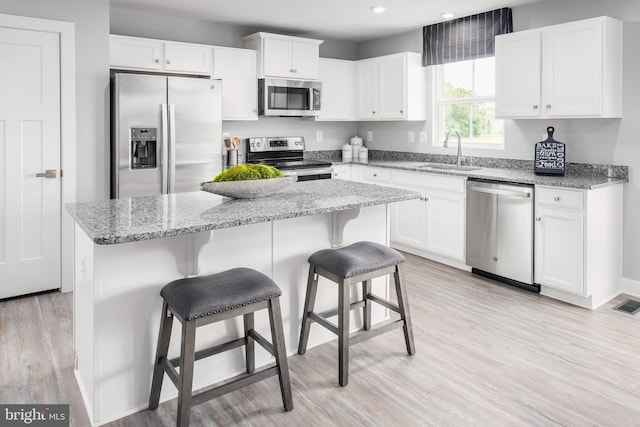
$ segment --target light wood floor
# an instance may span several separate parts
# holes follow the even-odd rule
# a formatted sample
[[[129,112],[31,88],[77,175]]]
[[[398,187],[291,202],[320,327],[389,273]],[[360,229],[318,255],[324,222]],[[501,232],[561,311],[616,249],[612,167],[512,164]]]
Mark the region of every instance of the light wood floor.
[[[191,414],[192,425],[301,426],[450,426],[471,425],[546,426],[561,425],[640,426],[640,315],[632,316],[611,309],[623,296],[595,311],[578,308],[541,296],[499,284],[407,254],[406,272],[417,352],[413,357],[406,356],[401,329],[351,347],[351,369],[348,387],[340,388],[337,383],[337,344],[333,342],[309,350],[304,357],[295,355],[289,358],[295,410],[287,414],[283,411],[276,377],[195,407]],[[72,426],[90,425],[73,375],[71,295],[55,293],[0,303],[0,403],[70,403]],[[160,405],[157,411],[143,411],[110,424],[114,426],[172,426],[175,422],[176,400]]]

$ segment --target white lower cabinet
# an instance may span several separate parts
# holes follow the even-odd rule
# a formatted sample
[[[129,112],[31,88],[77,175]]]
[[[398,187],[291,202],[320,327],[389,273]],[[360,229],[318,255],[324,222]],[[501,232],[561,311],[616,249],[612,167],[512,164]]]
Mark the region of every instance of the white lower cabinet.
[[[400,248],[432,258],[432,255],[458,261],[464,261],[465,211],[465,178],[430,174],[394,171],[391,180],[393,186],[418,191],[422,194],[420,199],[391,204],[391,243]]]
[[[351,166],[349,165],[334,165],[333,168],[332,178],[337,179],[347,180],[351,180]]]
[[[554,187],[535,186],[535,244],[534,272],[535,282],[541,286],[541,293],[568,302],[593,309],[617,295],[622,275],[622,185],[615,185],[602,188],[589,190],[577,190]]]

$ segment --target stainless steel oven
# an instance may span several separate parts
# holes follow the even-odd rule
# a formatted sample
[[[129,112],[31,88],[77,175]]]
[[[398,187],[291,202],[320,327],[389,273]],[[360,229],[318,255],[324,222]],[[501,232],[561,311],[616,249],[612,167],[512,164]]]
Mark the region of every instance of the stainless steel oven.
[[[246,163],[257,163],[266,164],[277,168],[286,176],[295,176],[298,181],[304,181],[320,179],[331,179],[333,171],[332,163],[325,161],[305,160],[303,155],[305,146],[304,137],[258,137],[245,139],[247,152],[246,157]]]
[[[266,116],[319,116],[321,108],[321,101],[322,83],[317,81],[306,81],[275,79],[259,79],[258,85],[259,115]]]

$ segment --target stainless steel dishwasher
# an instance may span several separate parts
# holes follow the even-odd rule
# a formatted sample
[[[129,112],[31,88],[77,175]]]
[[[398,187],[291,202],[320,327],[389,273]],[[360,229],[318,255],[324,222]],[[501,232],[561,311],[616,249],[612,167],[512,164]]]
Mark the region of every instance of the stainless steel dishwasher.
[[[466,263],[472,267],[472,272],[535,292],[540,292],[539,285],[534,284],[533,271],[533,185],[506,183],[469,179],[466,185]]]

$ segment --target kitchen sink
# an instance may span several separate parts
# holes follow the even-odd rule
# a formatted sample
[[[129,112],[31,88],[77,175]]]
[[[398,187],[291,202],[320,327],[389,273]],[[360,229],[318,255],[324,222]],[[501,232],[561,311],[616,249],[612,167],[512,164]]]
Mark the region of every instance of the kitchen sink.
[[[480,167],[468,166],[466,165],[458,166],[455,164],[428,163],[427,163],[417,167],[424,169],[446,170],[469,171],[478,170],[483,169]]]

